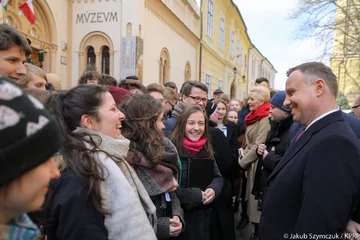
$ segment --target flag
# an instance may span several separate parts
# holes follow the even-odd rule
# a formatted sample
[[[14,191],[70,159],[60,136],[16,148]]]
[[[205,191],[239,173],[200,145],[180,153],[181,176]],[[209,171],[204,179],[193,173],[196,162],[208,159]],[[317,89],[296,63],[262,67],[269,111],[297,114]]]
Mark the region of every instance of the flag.
[[[29,21],[31,24],[35,24],[35,16],[34,9],[33,5],[32,0],[27,0],[25,3],[20,6],[19,7],[19,8],[23,13]]]
[[[7,10],[7,0],[0,0],[0,2],[4,9]]]

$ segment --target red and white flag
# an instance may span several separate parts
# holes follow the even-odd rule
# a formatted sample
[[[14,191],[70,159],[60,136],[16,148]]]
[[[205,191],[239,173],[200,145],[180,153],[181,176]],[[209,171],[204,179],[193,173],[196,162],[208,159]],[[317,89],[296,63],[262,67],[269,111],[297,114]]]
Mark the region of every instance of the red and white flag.
[[[35,24],[35,16],[34,9],[33,5],[32,0],[27,0],[25,3],[20,6],[19,7],[19,8],[23,13],[29,21],[31,24]]]

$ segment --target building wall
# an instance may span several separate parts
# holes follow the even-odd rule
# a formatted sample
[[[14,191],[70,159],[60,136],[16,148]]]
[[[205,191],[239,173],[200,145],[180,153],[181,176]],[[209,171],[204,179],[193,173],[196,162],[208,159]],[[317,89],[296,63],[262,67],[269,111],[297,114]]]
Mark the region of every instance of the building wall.
[[[270,86],[272,89],[274,86],[274,82],[275,76],[277,72],[271,62],[261,54],[261,52],[254,46],[249,52],[249,78],[248,91],[255,86],[255,80],[258,78],[263,77],[269,80]]]
[[[334,29],[334,41],[332,55],[330,59],[330,65],[332,70],[337,77],[340,91],[346,96],[350,104],[354,103],[355,98],[360,92],[360,64],[359,43],[357,29],[359,22],[359,0],[350,1],[342,0],[338,0],[337,4],[341,7],[336,10],[336,22],[340,25]],[[351,21],[344,16],[347,12],[351,17]],[[348,4],[355,4],[358,6],[345,6]],[[355,41],[355,45],[351,45],[354,43]]]
[[[120,66],[120,47],[122,27],[121,23],[124,22],[122,14],[122,1],[120,0],[113,1],[104,3],[96,1],[79,1],[81,2],[74,1],[73,6],[73,16],[72,23],[73,27],[72,36],[72,58],[73,62],[72,69],[72,86],[77,85],[77,80],[86,68],[86,64],[88,60],[86,56],[88,46],[93,46],[97,57],[96,63],[97,71],[101,72],[101,51],[102,45],[97,46],[96,42],[102,41],[107,42],[108,47],[110,48],[113,55],[113,66]],[[120,75],[120,71],[118,67],[111,69],[110,73],[114,78],[119,79]],[[93,39],[88,39],[86,37],[97,32]],[[85,58],[85,63],[81,58]],[[88,44],[84,41],[89,40]]]
[[[205,84],[207,79],[206,75],[211,76],[211,87],[210,91],[212,92],[219,87],[219,79],[222,83],[222,89],[233,97],[242,98],[246,96],[248,65],[248,54],[249,50],[252,45],[244,22],[237,8],[233,4],[232,0],[212,0],[213,8],[212,19],[212,34],[208,34],[208,11],[210,3],[209,0],[203,0],[202,10],[203,14],[203,20],[202,25],[203,29],[202,48],[202,60],[201,81]],[[234,68],[237,68],[237,74],[234,76]],[[222,44],[222,28],[224,32]],[[223,25],[221,19],[223,19]]]
[[[167,51],[170,63],[169,70],[170,71],[168,80],[176,83],[179,89],[184,81],[185,65],[189,62],[191,70],[190,73],[192,81],[197,79],[197,50],[199,42],[198,33],[194,32],[199,29],[199,26],[192,25],[195,21],[197,24],[199,20],[194,21],[194,18],[199,18],[194,11],[190,17],[189,10],[189,5],[183,3],[183,1],[177,2],[169,1],[167,5],[163,2],[151,0],[146,0],[143,26],[144,50],[144,79],[142,83],[147,84],[160,81],[160,68],[159,63],[162,50]],[[178,17],[172,13],[174,7],[179,15],[179,11],[183,10],[182,17],[185,19],[181,22]],[[186,22],[191,25],[191,29],[184,23]],[[186,20],[186,12],[189,20]],[[179,5],[181,3],[184,5]]]

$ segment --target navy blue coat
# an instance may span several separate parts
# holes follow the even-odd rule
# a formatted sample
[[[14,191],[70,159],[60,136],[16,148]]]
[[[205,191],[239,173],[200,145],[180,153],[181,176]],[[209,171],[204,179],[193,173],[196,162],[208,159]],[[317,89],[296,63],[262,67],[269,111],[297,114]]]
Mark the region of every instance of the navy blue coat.
[[[360,141],[360,119],[357,118],[349,114],[347,114],[343,112],[343,116],[345,120],[349,125],[353,132]],[[296,138],[299,134],[304,128],[303,126],[298,123],[293,123],[289,130],[289,139],[287,147],[288,147],[294,143]]]
[[[70,240],[91,239],[104,240],[108,239],[108,233],[104,223],[105,216],[96,209],[91,200],[88,199],[87,190],[82,184],[75,174],[71,170],[67,170],[62,174],[61,178],[54,181],[52,187],[53,198],[48,212],[47,213],[47,221],[46,225],[47,239],[52,240],[59,240],[63,239]]]
[[[263,213],[260,223],[259,230],[260,239],[271,240],[283,239],[284,234],[298,233],[315,234],[325,233],[329,234],[342,233],[353,212],[358,199],[360,186],[360,143],[345,120],[341,112],[337,111],[328,115],[311,125],[298,140],[288,150],[267,181]]]

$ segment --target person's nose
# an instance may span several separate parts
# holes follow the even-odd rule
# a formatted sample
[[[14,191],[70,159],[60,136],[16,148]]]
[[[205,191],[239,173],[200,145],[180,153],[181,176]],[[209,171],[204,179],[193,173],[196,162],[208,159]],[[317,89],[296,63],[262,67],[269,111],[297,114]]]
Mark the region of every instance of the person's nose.
[[[25,67],[23,63],[19,63],[16,69],[16,73],[21,76],[23,76],[27,74],[26,68]]]

